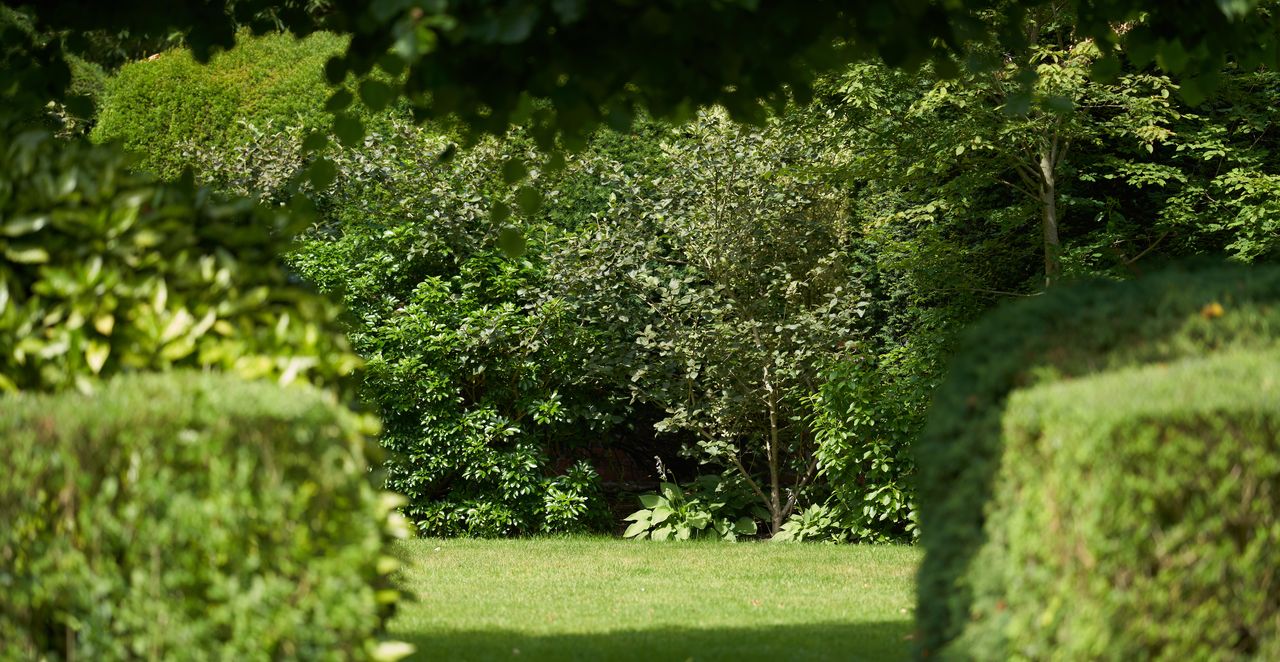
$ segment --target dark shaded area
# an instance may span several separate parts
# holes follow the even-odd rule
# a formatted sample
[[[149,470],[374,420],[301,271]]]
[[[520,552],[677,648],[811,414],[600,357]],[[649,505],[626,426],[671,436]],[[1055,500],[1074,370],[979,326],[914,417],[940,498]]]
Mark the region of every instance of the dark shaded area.
[[[491,660],[639,661],[768,660],[808,661],[897,660],[907,659],[912,625],[909,620],[867,623],[819,623],[799,625],[766,625],[750,628],[663,628],[588,634],[556,634],[541,636],[501,629],[437,633],[395,633],[417,647],[417,652],[410,660],[486,661]]]

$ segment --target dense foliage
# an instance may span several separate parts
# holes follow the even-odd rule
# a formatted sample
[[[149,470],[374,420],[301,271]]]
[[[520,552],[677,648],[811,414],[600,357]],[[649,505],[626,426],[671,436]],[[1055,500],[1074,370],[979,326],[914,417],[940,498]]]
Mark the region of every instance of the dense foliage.
[[[371,484],[364,435],[366,425],[320,391],[298,385],[286,388],[224,376],[175,373],[113,378],[92,397],[73,392],[56,395],[19,394],[0,398],[0,459],[7,474],[0,487],[0,607],[0,658],[128,660],[141,658],[328,659],[393,659],[404,654],[403,645],[378,640],[398,596],[389,579],[396,563],[389,553],[390,540],[407,534],[402,518],[390,511],[396,505]]]
[[[542,299],[541,233],[526,230],[533,244],[528,258],[512,257],[498,247],[507,225],[490,217],[490,198],[506,191],[497,165],[519,153],[518,143],[490,143],[443,163],[436,159],[444,140],[407,128],[395,135],[371,137],[362,148],[337,155],[338,183],[324,198],[325,221],[304,238],[290,260],[300,274],[324,291],[342,297],[355,321],[350,333],[354,348],[369,361],[364,396],[379,406],[385,425],[380,441],[391,451],[388,486],[411,497],[406,511],[427,533],[497,535],[599,528],[602,505],[593,468],[586,464],[554,476],[549,451],[576,445],[599,433],[608,409],[569,377],[581,365],[573,343],[577,332],[567,308],[554,299]]]
[[[532,145],[521,131],[453,153],[449,133],[388,123],[355,146],[324,152],[332,180],[310,192],[322,215],[291,259],[305,279],[342,298],[355,313],[351,337],[372,368],[364,393],[387,420],[383,443],[393,451],[392,485],[413,497],[408,511],[429,531],[491,535],[600,526],[601,514],[589,468],[566,471],[586,449],[612,445],[646,463],[654,448],[669,463],[674,446],[702,466],[681,469],[680,481],[726,473],[753,489],[773,533],[802,511],[856,541],[916,536],[912,446],[957,331],[1003,297],[1037,293],[1049,280],[1095,274],[1118,278],[1171,258],[1219,249],[1262,260],[1272,252],[1271,165],[1272,77],[1265,72],[1227,71],[1221,81],[1231,100],[1193,108],[1178,100],[1174,80],[1124,69],[1111,83],[1090,79],[1101,51],[1075,34],[1069,13],[1031,15],[1038,36],[1005,66],[946,82],[868,64],[817,84],[818,103],[772,115],[761,128],[743,129],[714,111],[679,129],[643,120],[629,133],[603,132],[565,162],[529,169]],[[201,178],[225,189],[282,203],[309,162],[306,125],[242,133],[181,154]],[[1017,80],[1024,64],[1040,71],[1023,116],[1008,110],[1025,90]],[[291,61],[302,68],[319,66],[296,41]],[[553,493],[576,505],[553,516]],[[668,439],[655,447],[642,442],[653,431]],[[218,79],[217,66],[191,74]],[[1048,208],[1056,238],[1045,235]]]
[[[236,48],[218,54],[206,64],[197,63],[186,49],[169,50],[123,66],[106,84],[100,98],[100,111],[91,135],[96,142],[119,141],[124,148],[141,156],[138,166],[165,178],[176,178],[189,163],[191,151],[229,152],[249,139],[253,132],[274,132],[290,126],[321,127],[329,120],[323,105],[331,91],[323,76],[323,62],[343,49],[346,40],[330,33],[317,33],[299,41],[284,33],[254,38],[241,34]]]
[[[972,617],[948,652],[972,659],[1115,657],[1129,659],[1273,658],[1280,648],[1276,626],[1280,586],[1271,576],[1280,542],[1276,494],[1280,486],[1280,418],[1275,351],[1225,353],[1209,358],[1123,370],[1019,391],[1011,395],[1004,419],[1003,448],[987,515],[989,539],[973,565],[984,570],[975,579]]]
[[[1001,424],[1008,398],[1013,392],[1039,384],[1081,377],[1124,367],[1166,363],[1234,348],[1263,349],[1274,348],[1280,290],[1280,268],[1235,266],[1195,270],[1172,270],[1125,283],[1093,283],[1061,288],[1007,307],[970,329],[943,386],[938,390],[925,432],[915,446],[920,469],[919,485],[921,540],[926,552],[919,580],[920,649],[933,654],[961,633],[975,614],[974,590],[994,568],[976,561],[985,545],[1000,543],[987,516],[1003,451]]]
[[[814,157],[815,149],[787,134],[780,122],[763,131],[739,129],[720,116],[708,116],[663,141],[665,170],[660,176],[630,175],[623,169],[601,168],[601,185],[610,191],[607,205],[597,213],[596,227],[575,237],[555,259],[553,277],[586,325],[599,330],[601,362],[617,367],[609,377],[636,400],[656,404],[665,414],[657,430],[692,432],[701,458],[734,470],[756,491],[774,533],[791,514],[817,471],[813,435],[803,416],[804,399],[817,385],[822,367],[839,357],[856,353],[862,317],[868,304],[848,254],[850,229],[840,193],[802,170],[790,171],[789,165]]]
[[[239,26],[262,32],[282,29],[304,36],[325,29],[352,36],[346,52],[325,68],[332,83],[379,68],[401,79],[361,86],[361,97],[378,107],[402,95],[425,117],[459,116],[469,128],[502,134],[510,123],[532,120],[543,147],[552,147],[558,134],[580,144],[604,120],[625,127],[638,106],[662,118],[678,118],[703,105],[724,104],[737,118],[763,119],[763,99],[779,104],[789,96],[804,99],[816,73],[840,69],[854,60],[877,56],[896,66],[917,66],[929,60],[950,70],[994,35],[1005,49],[1026,44],[1028,14],[1065,8],[1079,13],[1079,31],[1113,54],[1121,48],[1141,67],[1155,64],[1187,80],[1183,93],[1195,103],[1212,87],[1229,54],[1250,66],[1277,64],[1276,17],[1269,2],[1254,0],[1156,4],[1139,0],[976,0],[960,3],[874,1],[797,3],[751,0],[691,4],[674,0],[651,3],[588,3],[581,0],[490,2],[359,2],[277,2],[270,0],[134,0],[102,13],[88,0],[9,0],[6,4],[34,13],[37,31],[52,37],[44,43],[14,43],[24,57],[5,69],[0,88],[21,80],[31,84],[19,94],[38,105],[66,91],[64,52],[81,54],[95,50],[87,35],[128,33],[133,39],[181,33],[198,60],[207,61],[216,48],[231,48]],[[348,115],[338,115],[333,126],[346,143],[354,132]],[[707,48],[707,34],[717,35],[715,48]]]
[[[286,382],[301,380],[341,389],[360,362],[340,332],[337,308],[288,277],[279,256],[292,232],[287,215],[260,209],[246,201],[226,200],[189,184],[164,184],[130,170],[130,161],[115,151],[78,142],[64,143],[39,129],[0,135],[0,323],[0,391],[88,387],[90,378],[128,371],[161,370],[173,367],[216,368],[251,378],[263,377]]]

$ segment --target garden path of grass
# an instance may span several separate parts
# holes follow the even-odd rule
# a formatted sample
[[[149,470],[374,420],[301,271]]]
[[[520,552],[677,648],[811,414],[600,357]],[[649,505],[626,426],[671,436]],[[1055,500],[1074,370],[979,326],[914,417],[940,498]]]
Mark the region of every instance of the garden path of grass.
[[[584,537],[507,540],[414,540],[401,544],[402,586],[416,598],[403,605],[391,625],[392,634],[417,646],[416,660],[709,660],[900,660],[908,655],[918,551],[911,547],[756,543],[660,543]]]

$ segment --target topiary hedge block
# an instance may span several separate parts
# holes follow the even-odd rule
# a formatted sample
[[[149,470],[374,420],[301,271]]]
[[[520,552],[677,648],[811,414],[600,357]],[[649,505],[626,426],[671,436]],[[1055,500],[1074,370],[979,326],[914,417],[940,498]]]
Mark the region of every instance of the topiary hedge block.
[[[1130,369],[1015,392],[1005,410],[1003,454],[987,516],[988,540],[973,563],[974,597],[969,623],[946,651],[975,659],[1141,659],[1194,660],[1251,658],[1266,650],[1280,652],[1280,419],[1280,353],[1234,352],[1213,357]]]
[[[1171,270],[1124,283],[1088,283],[1057,288],[1041,296],[1020,301],[997,310],[968,331],[931,408],[926,428],[916,447],[921,540],[925,553],[918,579],[917,657],[933,657],[962,632],[973,616],[973,590],[983,571],[975,558],[990,539],[988,510],[1002,453],[1002,423],[1006,402],[1012,392],[1059,380],[1079,378],[1106,371],[1195,357],[1235,348],[1261,350],[1280,346],[1280,267],[1198,266]]]
[[[239,34],[236,47],[216,55],[207,64],[197,63],[186,49],[176,49],[125,66],[106,83],[99,106],[99,117],[91,135],[97,142],[118,141],[142,157],[140,166],[165,179],[177,177],[193,158],[189,153],[197,147],[227,153],[231,146],[249,141],[249,125],[262,132],[287,126],[327,128],[332,120],[324,105],[332,91],[323,75],[324,62],[345,50],[347,38],[328,33],[316,33],[299,40],[285,33],[254,37]]]
[[[94,394],[19,395],[0,398],[0,617],[0,659],[386,659],[397,647],[377,639],[398,595],[388,579],[395,565],[387,546],[405,531],[391,499],[380,494],[371,482],[361,421],[322,392],[309,387],[282,387],[224,376],[176,373],[115,378]]]

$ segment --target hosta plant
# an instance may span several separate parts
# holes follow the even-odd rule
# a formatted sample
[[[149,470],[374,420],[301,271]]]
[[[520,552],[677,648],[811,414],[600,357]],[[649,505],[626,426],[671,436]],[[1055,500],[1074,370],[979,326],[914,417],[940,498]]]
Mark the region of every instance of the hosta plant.
[[[711,536],[734,542],[739,535],[756,535],[757,522],[750,516],[736,516],[738,512],[730,491],[720,489],[725,482],[718,476],[703,476],[698,478],[686,493],[677,483],[663,481],[660,485],[660,492],[641,495],[639,499],[644,507],[624,519],[631,523],[623,534],[624,538],[663,540],[673,539],[680,540]]]

